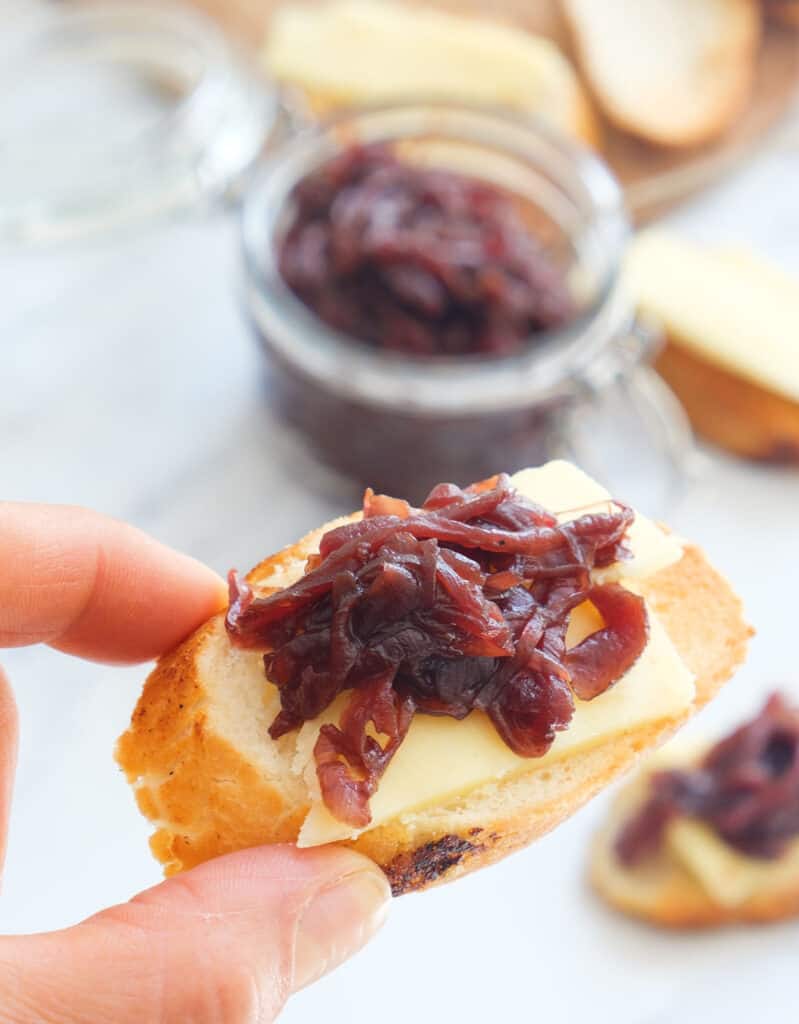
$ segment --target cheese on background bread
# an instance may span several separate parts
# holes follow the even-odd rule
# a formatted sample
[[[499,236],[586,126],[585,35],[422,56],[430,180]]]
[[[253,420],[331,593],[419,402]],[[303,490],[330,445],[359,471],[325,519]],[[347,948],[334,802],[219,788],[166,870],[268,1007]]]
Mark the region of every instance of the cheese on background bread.
[[[646,232],[635,239],[628,252],[625,267],[629,289],[643,312],[662,323],[670,341],[719,366],[792,401],[799,402],[799,281],[745,250],[706,248],[659,232]]]
[[[668,824],[662,849],[631,869],[624,866],[616,857],[615,842],[621,828],[635,814],[647,796],[650,776],[656,771],[693,767],[700,761],[707,747],[695,741],[685,744],[680,737],[647,759],[645,769],[617,795],[607,819],[591,849],[590,867],[591,881],[600,895],[619,910],[667,927],[709,927],[741,921],[770,921],[799,913],[799,840],[795,840],[777,860],[763,860],[745,856],[726,843],[705,823],[681,816]]]
[[[659,745],[721,686],[744,656],[748,634],[737,598],[699,552],[638,515],[627,537],[634,557],[596,574],[618,579],[645,598],[651,621],[649,642],[638,662],[618,684],[592,702],[580,703],[572,723],[545,758],[519,759],[499,740],[483,713],[475,712],[462,721],[418,715],[371,800],[372,826],[347,843],[383,866],[397,894],[449,880],[498,859],[549,831],[635,761],[641,752]],[[156,826],[151,847],[169,875],[226,852],[262,843],[298,841],[312,845],[353,834],[329,815],[321,802],[312,751],[322,720],[336,720],[346,694],[320,718],[273,742],[267,732],[280,706],[278,690],[265,679],[261,654],[231,646],[220,614],[159,663],[148,680],[128,730],[118,743],[117,756],[135,790],[140,809]],[[556,463],[515,476],[517,488],[564,519],[610,506],[607,492],[569,464]],[[258,565],[247,578],[258,589],[284,588],[301,576],[323,533],[345,519],[321,528]],[[575,610],[569,632],[572,643],[602,626],[597,611],[587,604]]]
[[[752,898],[782,886],[787,882],[799,886],[799,842],[793,842],[787,851],[776,861],[760,860],[739,853],[722,840],[705,824],[687,819],[680,819],[671,823],[667,831],[666,844],[669,852],[720,907],[733,909],[742,905]]]
[[[404,100],[415,97],[447,99],[498,105],[534,113],[568,134],[594,142],[597,132],[592,112],[573,67],[552,41],[508,25],[427,8],[373,0],[338,0],[313,7],[290,4],[278,7],[272,19],[264,53],[266,63],[273,76],[306,89],[313,103],[323,109],[342,104]]]

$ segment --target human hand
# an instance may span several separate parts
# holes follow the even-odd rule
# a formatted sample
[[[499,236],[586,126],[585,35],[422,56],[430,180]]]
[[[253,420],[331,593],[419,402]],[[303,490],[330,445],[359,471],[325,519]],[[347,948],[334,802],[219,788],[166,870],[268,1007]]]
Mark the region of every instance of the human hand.
[[[370,861],[342,847],[303,851],[276,845],[225,856],[175,877],[73,927],[48,934],[0,938],[0,1024],[37,1024],[75,1022],[82,1024],[245,1024],[273,1021],[289,995],[321,976],[358,950],[383,922],[390,894],[384,876]],[[223,583],[207,568],[156,543],[135,529],[81,509],[0,503],[0,648],[44,642],[66,653],[110,663],[146,662],[174,646],[227,601]],[[0,868],[4,854],[17,744],[17,711],[8,682],[0,669]]]

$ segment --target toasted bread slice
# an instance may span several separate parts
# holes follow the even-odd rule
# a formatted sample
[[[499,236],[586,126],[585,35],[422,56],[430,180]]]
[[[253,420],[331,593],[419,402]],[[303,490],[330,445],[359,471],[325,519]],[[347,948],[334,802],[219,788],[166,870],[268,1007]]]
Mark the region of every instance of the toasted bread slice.
[[[589,873],[592,886],[607,903],[624,913],[662,927],[684,929],[709,928],[738,923],[765,923],[799,916],[799,847],[796,843],[779,862],[754,862],[730,852],[718,863],[710,859],[704,870],[715,873],[717,889],[724,882],[723,873],[742,871],[753,877],[743,879],[744,889],[738,899],[734,888],[741,886],[741,879],[729,878],[725,882],[733,899],[723,899],[702,883],[699,876],[667,845],[657,854],[631,869],[619,862],[614,849],[619,830],[644,797],[649,774],[647,770],[626,786],[614,802],[608,818],[595,838],[590,851]],[[699,850],[694,853],[712,857],[715,846],[724,847],[720,840],[705,839],[700,828],[690,825],[699,841],[708,843],[708,851]],[[656,759],[658,768],[670,766],[665,755]]]
[[[280,704],[276,689],[265,681],[260,654],[232,647],[221,616],[217,616],[160,663],[147,681],[129,729],[118,743],[117,758],[135,789],[140,810],[156,825],[151,847],[169,875],[225,852],[263,843],[304,841],[300,833],[314,803],[306,772],[297,770],[303,731],[272,741],[266,731]],[[516,773],[448,791],[438,800],[397,810],[348,843],[383,866],[396,894],[422,888],[491,863],[549,831],[635,762],[641,753],[661,743],[714,695],[743,659],[749,634],[737,597],[696,547],[676,548],[676,562],[634,581],[674,653],[664,661],[684,674],[690,685],[687,695],[669,714],[646,715],[643,726],[601,733],[578,752],[538,761],[528,759]],[[325,530],[344,521],[339,519],[258,565],[247,579],[263,588],[280,589],[298,579]],[[467,735],[474,712],[464,723],[422,717],[426,723],[449,723],[449,734]],[[471,742],[466,757],[471,762],[480,751]],[[662,541],[662,531],[647,523]]]
[[[700,145],[722,134],[733,122],[750,96],[760,37],[760,11],[756,0],[638,0],[634,4],[621,0],[562,0],[564,11],[572,31],[582,68],[601,109],[617,126],[650,142],[675,147]]]
[[[799,404],[776,394],[742,377],[709,362],[686,347],[679,335],[667,334],[667,344],[656,361],[656,368],[679,397],[697,433],[717,445],[745,458],[774,463],[799,465]]]
[[[551,40],[499,22],[399,3],[368,0],[336,0],[313,7],[288,4],[277,9],[271,23],[264,52],[265,64],[277,79],[300,88],[319,114],[344,105],[424,98],[433,98],[498,105],[540,116],[555,128],[592,144],[598,140],[597,120],[572,65]]]
[[[781,463],[799,463],[799,350],[795,341],[799,333],[799,283],[789,275],[744,250],[704,248],[659,232],[647,232],[637,238],[629,250],[626,268],[629,287],[641,310],[663,327],[668,342],[656,366],[683,403],[698,433],[715,443],[745,457]]]

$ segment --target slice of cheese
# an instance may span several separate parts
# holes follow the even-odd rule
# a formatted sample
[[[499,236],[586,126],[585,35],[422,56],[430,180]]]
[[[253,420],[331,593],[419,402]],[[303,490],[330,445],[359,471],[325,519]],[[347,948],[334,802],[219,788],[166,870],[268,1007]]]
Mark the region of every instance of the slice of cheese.
[[[520,471],[512,477],[513,485],[524,495],[558,516],[559,522],[567,522],[586,514],[611,511],[614,506],[609,492],[585,473],[570,463],[556,459],[543,466]],[[666,533],[651,520],[637,513],[627,535],[627,545],[633,557],[595,574],[599,578],[643,579],[678,561],[682,555],[682,543],[674,535]]]
[[[578,702],[570,727],[558,735],[549,752],[543,758],[527,759],[516,756],[501,740],[485,714],[475,711],[462,721],[417,715],[370,803],[373,828],[394,817],[433,804],[441,803],[492,782],[536,769],[593,746],[616,734],[682,713],[694,699],[694,681],[664,629],[650,610],[650,641],[638,662],[616,685],[592,702]],[[300,833],[298,846],[310,846],[355,837],[358,833],[333,817],[320,801],[311,808]],[[312,741],[306,749],[313,750]]]
[[[799,282],[751,253],[741,250],[704,248],[664,234],[649,231],[638,237],[629,249],[625,267],[628,285],[643,312],[660,322],[674,342],[693,351],[709,361],[793,401],[799,401]]]
[[[503,778],[530,771],[594,745],[618,733],[682,713],[694,700],[694,680],[661,624],[650,609],[650,641],[636,664],[616,685],[592,702],[578,702],[570,727],[558,735],[549,753],[541,759],[518,758],[501,740],[485,714],[473,711],[464,721],[417,715],[371,800],[372,828],[394,817],[428,805],[437,804]],[[565,462],[556,462],[517,474],[512,480],[520,491],[566,520],[608,507],[609,493],[576,468]],[[343,694],[322,718],[305,724],[298,735],[294,770],[304,776],[316,798],[300,832],[299,846],[311,846],[354,837],[359,833],[334,818],[321,802],[313,764],[313,747],[322,721],[337,721],[346,698]],[[680,543],[643,518],[638,516],[628,538],[634,557],[623,565],[623,582],[634,589],[634,580],[675,562],[681,555]],[[590,607],[582,606],[574,612],[569,628],[572,643],[596,630],[598,623]]]
[[[291,4],[278,7],[272,19],[263,58],[274,77],[298,85],[324,106],[435,97],[498,105],[535,112],[551,123],[580,134],[589,133],[588,108],[581,85],[570,63],[553,42],[507,24],[380,0],[339,0],[314,6]]]
[[[789,885],[799,886],[799,840],[793,843],[781,858],[771,861],[759,860],[742,855],[724,842],[706,824],[681,818],[670,825],[667,834],[667,847],[671,855],[685,867],[716,904],[725,908],[734,908],[763,892],[775,891]]]

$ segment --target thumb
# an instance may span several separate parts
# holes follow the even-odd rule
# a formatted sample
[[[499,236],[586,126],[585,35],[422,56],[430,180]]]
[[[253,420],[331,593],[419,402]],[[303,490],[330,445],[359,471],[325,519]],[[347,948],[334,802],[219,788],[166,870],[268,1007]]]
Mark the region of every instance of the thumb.
[[[25,1024],[60,1022],[135,1024],[249,1024],[273,1021],[290,993],[317,979],[357,951],[374,933],[386,916],[390,892],[384,876],[370,861],[341,847],[302,851],[285,846],[259,848],[222,857],[169,880],[74,927],[45,935],[0,938],[0,1023]]]

